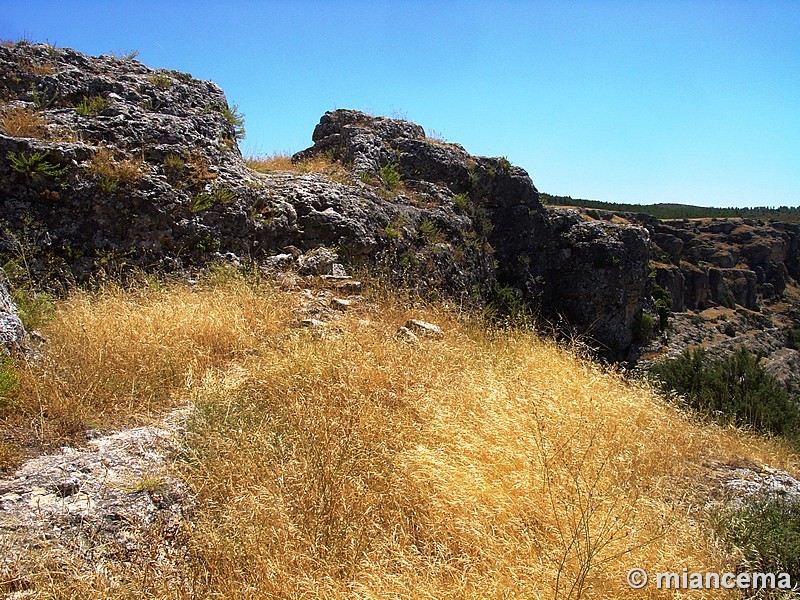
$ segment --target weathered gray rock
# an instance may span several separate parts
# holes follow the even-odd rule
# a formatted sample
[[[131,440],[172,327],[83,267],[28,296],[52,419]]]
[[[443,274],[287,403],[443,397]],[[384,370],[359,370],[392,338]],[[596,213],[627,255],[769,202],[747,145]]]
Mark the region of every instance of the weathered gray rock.
[[[735,467],[724,465],[717,468],[716,477],[722,481],[724,499],[735,505],[740,505],[764,499],[781,499],[793,504],[800,502],[800,482],[787,472],[767,466],[747,466]]]
[[[24,349],[26,338],[26,333],[22,323],[17,313],[17,308],[12,299],[10,293],[7,283],[7,278],[4,271],[0,268],[0,354],[9,354],[13,355],[20,352]]]
[[[434,324],[415,319],[412,319],[407,321],[401,329],[404,329],[418,336],[434,338],[439,339],[444,337],[444,332],[442,328]]]
[[[119,432],[93,439],[85,449],[63,448],[60,454],[39,456],[24,463],[13,476],[0,481],[0,572],[13,572],[13,561],[33,551],[41,558],[68,557],[71,563],[102,564],[102,560],[158,554],[164,560],[180,561],[186,559],[181,532],[181,522],[191,511],[194,502],[180,482],[170,474],[169,465],[177,448],[180,414],[176,413],[161,426],[143,427]]]
[[[47,123],[38,139],[0,134],[0,221],[12,231],[23,232],[37,250],[30,266],[34,273],[50,277],[50,287],[56,288],[102,273],[124,273],[133,268],[171,272],[224,259],[242,266],[253,262],[274,273],[297,267],[301,273],[338,275],[353,267],[380,271],[390,283],[474,306],[491,300],[498,286],[510,286],[544,318],[591,337],[614,359],[625,355],[632,341],[631,327],[651,300],[647,270],[650,224],[588,223],[584,216],[545,209],[527,172],[502,158],[471,156],[460,146],[432,140],[414,123],[341,109],[324,114],[313,133],[314,146],[294,156],[296,162],[321,153],[351,167],[350,175],[333,180],[324,174],[278,171],[261,175],[247,168],[237,147],[237,116],[218,86],[175,71],[153,70],[135,61],[84,56],[72,50],[25,44],[0,48],[0,66],[8,76],[0,80],[0,97],[15,106],[38,110]],[[677,263],[691,249],[690,238],[672,229],[658,230]],[[338,259],[314,265],[307,258],[324,248],[335,250]],[[46,161],[53,176],[19,164],[20,159]],[[778,270],[766,266],[762,277],[777,290]],[[771,245],[765,256],[774,260],[786,244]],[[751,291],[738,284],[734,292],[747,299]],[[732,254],[714,260],[729,265]],[[50,67],[30,70],[31,63]],[[747,256],[761,256],[754,247]],[[686,303],[695,301],[687,291]]]

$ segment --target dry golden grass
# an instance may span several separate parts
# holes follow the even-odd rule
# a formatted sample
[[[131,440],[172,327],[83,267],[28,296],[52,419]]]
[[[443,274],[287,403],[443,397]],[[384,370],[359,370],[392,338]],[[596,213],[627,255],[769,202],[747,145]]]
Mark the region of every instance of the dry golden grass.
[[[295,166],[291,160],[291,156],[287,153],[276,153],[266,156],[251,156],[245,159],[245,163],[250,169],[264,173],[278,170],[295,171]]]
[[[100,147],[91,158],[90,169],[98,178],[99,183],[104,190],[110,192],[116,190],[120,183],[135,184],[142,176],[143,159],[117,159],[111,149],[104,147]]]
[[[318,173],[323,174],[335,181],[345,184],[352,184],[352,173],[340,162],[334,159],[329,154],[320,153],[310,158],[294,162],[288,153],[275,153],[274,154],[262,157],[251,156],[244,161],[250,169],[263,173],[278,171],[289,171],[302,174],[309,173]]]
[[[5,134],[14,137],[41,138],[45,135],[47,122],[46,118],[38,111],[27,108],[15,107],[8,107],[0,111],[0,127]]]
[[[154,287],[125,291],[118,287],[109,287],[95,294],[76,292],[68,299],[59,303],[54,316],[42,329],[47,342],[41,360],[18,364],[20,384],[7,403],[0,402],[0,439],[6,438],[7,447],[0,452],[8,457],[17,456],[24,447],[46,447],[74,441],[88,428],[109,428],[144,422],[184,400],[196,377],[200,377],[207,369],[219,367],[250,352],[261,338],[286,325],[286,310],[267,293],[257,293],[242,282],[235,282],[223,287],[195,289],[180,284],[167,290]]]
[[[187,532],[192,559],[175,571],[141,573],[123,564],[94,570],[81,581],[80,597],[121,597],[127,593],[166,598],[673,598],[674,594],[630,591],[624,576],[634,566],[654,571],[725,571],[733,565],[703,527],[699,494],[707,463],[750,460],[796,470],[796,457],[779,444],[716,428],[699,426],[643,388],[526,332],[487,331],[480,322],[458,319],[444,309],[410,310],[388,299],[372,314],[349,313],[326,335],[291,326],[296,295],[234,280],[196,290],[180,286],[161,291],[109,291],[94,297],[79,293],[60,307],[47,332],[51,339],[43,366],[23,372],[23,389],[49,412],[50,403],[80,414],[122,419],[130,413],[147,415],[191,393],[194,415],[186,439],[186,451],[174,467],[199,500]],[[411,316],[439,323],[447,332],[445,339],[411,345],[395,338],[396,328]],[[68,586],[64,578],[40,576],[36,589],[55,597]],[[719,598],[719,592],[696,592],[691,598]]]
[[[53,74],[58,70],[56,65],[51,62],[35,62],[28,61],[21,63],[21,66],[31,72],[38,75],[49,75]]]

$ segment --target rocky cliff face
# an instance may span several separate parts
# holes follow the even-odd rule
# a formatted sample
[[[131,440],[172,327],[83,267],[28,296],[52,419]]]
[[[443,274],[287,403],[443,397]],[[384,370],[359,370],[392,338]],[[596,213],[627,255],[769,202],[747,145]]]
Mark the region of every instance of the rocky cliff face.
[[[153,70],[134,60],[85,56],[72,50],[40,45],[19,44],[0,48],[2,133],[0,137],[0,217],[3,225],[0,248],[7,260],[24,260],[29,270],[55,287],[105,271],[124,272],[132,267],[169,272],[222,259],[259,264],[296,265],[295,256],[323,247],[335,249],[343,261],[381,271],[393,282],[472,304],[488,301],[499,286],[509,286],[545,316],[593,336],[610,355],[621,356],[632,343],[631,329],[647,299],[649,282],[646,277],[648,230],[636,224],[590,223],[579,212],[545,210],[527,173],[504,159],[471,156],[461,146],[428,139],[421,127],[408,122],[341,110],[325,114],[313,134],[314,145],[294,158],[297,163],[319,154],[343,164],[348,175],[335,181],[321,173],[282,171],[258,173],[247,167],[237,146],[239,118],[218,86],[175,71]]]
[[[384,181],[395,172],[403,183],[405,193],[396,198],[403,202],[439,205],[441,212],[436,226],[446,230],[448,221],[463,218],[467,222],[466,234],[455,244],[478,245],[493,258],[492,278],[516,289],[524,300],[539,310],[542,316],[553,319],[574,332],[587,334],[601,344],[607,355],[619,357],[632,344],[632,329],[649,293],[647,269],[649,235],[646,229],[634,224],[601,223],[587,220],[579,211],[545,209],[527,173],[504,159],[471,156],[459,145],[430,140],[418,125],[342,110],[325,115],[313,133],[314,146],[296,155],[297,160],[324,153],[349,165],[361,180]]]

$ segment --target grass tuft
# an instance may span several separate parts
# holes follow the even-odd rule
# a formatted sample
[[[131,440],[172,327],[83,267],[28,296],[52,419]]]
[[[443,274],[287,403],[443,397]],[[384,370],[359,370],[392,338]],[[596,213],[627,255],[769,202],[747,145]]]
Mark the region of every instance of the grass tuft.
[[[16,137],[35,138],[39,139],[44,137],[46,132],[47,119],[38,111],[27,108],[15,107],[8,107],[0,112],[0,127],[5,134],[9,136]]]

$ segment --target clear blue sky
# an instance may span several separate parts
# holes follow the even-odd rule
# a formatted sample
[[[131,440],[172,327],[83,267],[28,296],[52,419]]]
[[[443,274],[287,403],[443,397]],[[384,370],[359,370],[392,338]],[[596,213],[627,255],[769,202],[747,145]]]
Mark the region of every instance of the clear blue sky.
[[[26,37],[94,54],[137,49],[140,60],[151,67],[176,69],[218,83],[246,116],[245,153],[293,152],[309,146],[312,130],[326,109],[351,108],[406,118],[461,144],[473,154],[502,156],[527,169],[540,191],[617,202],[678,202],[712,206],[800,205],[800,1],[664,1],[484,2],[333,2],[76,1],[0,0],[0,38]]]

